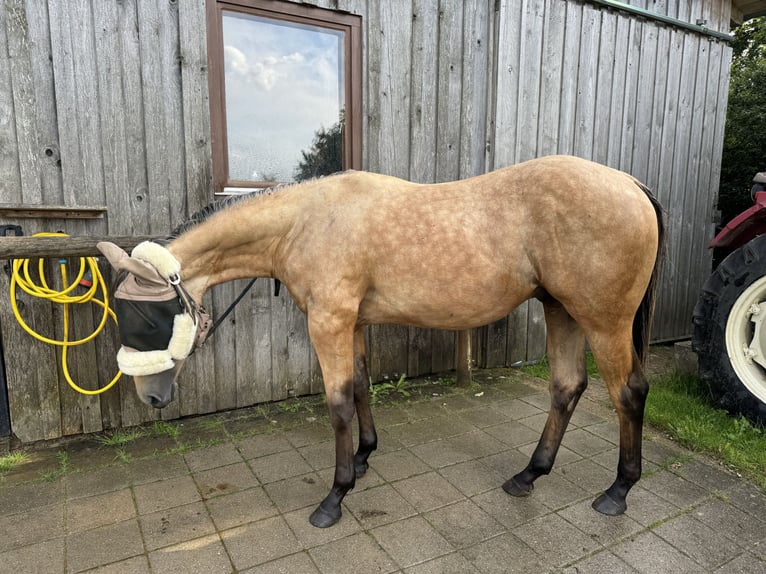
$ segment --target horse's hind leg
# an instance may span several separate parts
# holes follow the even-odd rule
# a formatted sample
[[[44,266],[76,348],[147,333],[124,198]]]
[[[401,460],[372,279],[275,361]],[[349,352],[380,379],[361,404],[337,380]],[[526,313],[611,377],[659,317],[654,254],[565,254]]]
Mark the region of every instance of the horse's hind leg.
[[[551,380],[550,384],[551,406],[545,426],[538,444],[526,468],[505,483],[502,488],[508,493],[515,496],[523,496],[529,494],[533,488],[533,483],[539,476],[549,474],[567,426],[577,403],[587,385],[587,373],[585,367],[585,335],[580,327],[558,301],[550,300],[544,302],[547,331],[547,349],[550,365]]]
[[[619,460],[616,481],[591,504],[595,510],[608,515],[620,515],[627,509],[626,498],[628,492],[641,476],[641,459],[642,433],[644,409],[649,386],[643,374],[641,365],[633,346],[630,327],[626,326],[619,334],[609,333],[589,338],[593,352],[601,374],[607,386],[611,401],[618,414],[620,433]]]
[[[367,459],[377,446],[377,437],[369,402],[369,378],[366,363],[365,338],[362,327],[357,327],[354,334],[354,400],[359,426],[359,446],[354,458],[355,473],[357,478],[363,476],[368,468]]]

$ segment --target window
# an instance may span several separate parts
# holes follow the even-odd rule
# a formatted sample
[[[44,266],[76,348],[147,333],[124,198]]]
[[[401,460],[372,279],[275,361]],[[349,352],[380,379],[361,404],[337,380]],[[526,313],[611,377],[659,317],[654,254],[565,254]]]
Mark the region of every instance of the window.
[[[215,193],[233,193],[316,177],[345,169],[361,167],[361,37],[359,17],[287,2],[272,0],[208,0],[208,48],[210,67],[211,124],[213,140],[213,183]]]

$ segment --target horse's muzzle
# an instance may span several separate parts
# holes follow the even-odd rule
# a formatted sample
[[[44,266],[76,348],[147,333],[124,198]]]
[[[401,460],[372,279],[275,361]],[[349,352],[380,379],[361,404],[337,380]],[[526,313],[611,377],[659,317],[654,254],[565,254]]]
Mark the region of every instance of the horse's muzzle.
[[[169,370],[159,374],[138,377],[134,377],[137,393],[141,401],[148,405],[158,409],[162,409],[175,399],[178,393],[178,386],[175,380],[175,370]]]

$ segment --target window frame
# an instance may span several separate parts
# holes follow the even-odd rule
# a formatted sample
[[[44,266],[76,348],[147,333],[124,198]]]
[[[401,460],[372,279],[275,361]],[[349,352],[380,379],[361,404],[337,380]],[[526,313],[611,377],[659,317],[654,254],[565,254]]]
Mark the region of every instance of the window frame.
[[[361,16],[300,4],[295,4],[282,0],[207,0],[206,8],[208,60],[208,72],[212,158],[212,182],[214,195],[228,195],[224,188],[252,189],[256,190],[277,185],[279,183],[264,181],[242,181],[229,179],[228,148],[226,117],[225,72],[223,44],[223,12],[228,11],[335,30],[344,31],[344,131],[343,169],[361,169],[362,159],[362,55]]]

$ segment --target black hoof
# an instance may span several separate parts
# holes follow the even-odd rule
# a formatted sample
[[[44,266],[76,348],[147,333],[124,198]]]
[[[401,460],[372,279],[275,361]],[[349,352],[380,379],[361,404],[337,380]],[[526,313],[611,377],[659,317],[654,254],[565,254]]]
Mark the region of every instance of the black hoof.
[[[518,497],[524,497],[530,495],[534,487],[532,483],[525,485],[517,481],[515,476],[504,483],[502,487],[505,492],[513,496]]]
[[[341,511],[340,506],[336,509],[328,511],[320,504],[310,516],[309,521],[312,525],[318,528],[327,528],[332,526],[340,520],[341,516]]]
[[[356,478],[360,478],[364,476],[370,465],[366,462],[362,463],[356,463],[355,466],[355,474]]]
[[[604,492],[592,504],[592,508],[605,515],[612,516],[617,516],[622,514],[627,510],[627,505],[624,499],[621,501],[616,501]]]

